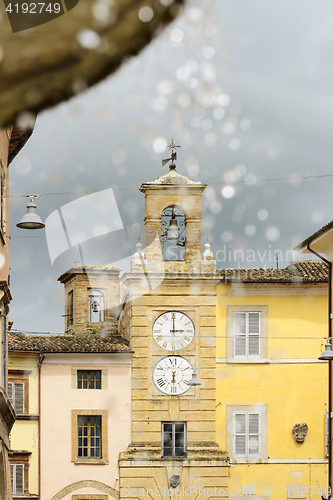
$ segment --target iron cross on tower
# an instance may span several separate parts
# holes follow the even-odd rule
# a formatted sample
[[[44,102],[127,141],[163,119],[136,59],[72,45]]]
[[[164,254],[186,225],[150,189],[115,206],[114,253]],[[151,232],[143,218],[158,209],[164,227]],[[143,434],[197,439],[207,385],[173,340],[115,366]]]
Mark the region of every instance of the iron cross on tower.
[[[162,160],[162,167],[168,163],[171,160],[172,163],[169,166],[170,170],[172,170],[176,168],[176,166],[174,163],[175,160],[177,160],[177,155],[176,148],[182,147],[180,146],[175,144],[173,139],[172,137],[171,143],[167,146],[171,151],[171,157],[167,159]]]

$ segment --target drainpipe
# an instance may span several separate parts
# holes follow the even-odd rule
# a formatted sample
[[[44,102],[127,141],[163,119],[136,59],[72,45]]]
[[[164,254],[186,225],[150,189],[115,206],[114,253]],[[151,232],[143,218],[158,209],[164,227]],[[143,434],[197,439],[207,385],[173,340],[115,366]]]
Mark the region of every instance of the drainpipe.
[[[41,427],[41,366],[45,358],[45,355],[41,352],[39,352],[39,357],[37,365],[38,369],[38,415],[39,413],[38,422],[38,495],[40,500],[40,496],[41,472],[41,448],[40,439],[41,433],[40,435]]]
[[[330,500],[332,489],[332,361],[328,361],[328,402],[329,422],[328,429],[329,433],[328,438],[328,470],[329,485],[330,491],[328,497]],[[332,312],[332,263],[328,260],[323,257],[315,251],[311,249],[309,243],[307,243],[307,250],[317,256],[321,260],[328,264],[328,284],[329,282],[328,291],[328,335],[331,342],[332,336],[332,319],[333,321]]]

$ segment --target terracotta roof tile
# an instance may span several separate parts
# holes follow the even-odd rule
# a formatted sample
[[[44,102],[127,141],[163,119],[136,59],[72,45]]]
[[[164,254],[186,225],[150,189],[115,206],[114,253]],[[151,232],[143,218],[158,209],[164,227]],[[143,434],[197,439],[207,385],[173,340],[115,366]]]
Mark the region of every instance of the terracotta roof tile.
[[[8,347],[9,351],[51,352],[91,353],[96,352],[119,352],[128,353],[132,351],[129,345],[129,341],[118,334],[114,335],[101,336],[97,334],[75,335],[25,335],[19,332],[10,331],[8,334]]]
[[[328,282],[328,267],[323,261],[293,261],[286,269],[267,268],[241,269],[237,268],[220,270],[221,279],[227,282],[300,282]]]

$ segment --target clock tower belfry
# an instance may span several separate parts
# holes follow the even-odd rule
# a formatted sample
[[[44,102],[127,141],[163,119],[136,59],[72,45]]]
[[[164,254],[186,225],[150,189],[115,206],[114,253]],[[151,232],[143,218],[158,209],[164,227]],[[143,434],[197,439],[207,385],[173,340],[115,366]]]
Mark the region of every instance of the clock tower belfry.
[[[228,455],[220,449],[215,440],[216,419],[215,415],[216,313],[216,285],[220,280],[209,244],[205,243],[205,251],[201,254],[201,196],[206,186],[178,173],[174,162],[176,154],[171,143],[172,155],[168,173],[142,185],[140,190],[145,196],[145,251],[141,251],[141,243],[132,261],[131,271],[123,276],[122,283],[127,292],[120,321],[122,333],[130,337],[133,351],[132,382],[132,441],[127,450],[120,455],[120,498],[140,499],[144,497],[156,499],[178,497],[204,498],[227,497]]]

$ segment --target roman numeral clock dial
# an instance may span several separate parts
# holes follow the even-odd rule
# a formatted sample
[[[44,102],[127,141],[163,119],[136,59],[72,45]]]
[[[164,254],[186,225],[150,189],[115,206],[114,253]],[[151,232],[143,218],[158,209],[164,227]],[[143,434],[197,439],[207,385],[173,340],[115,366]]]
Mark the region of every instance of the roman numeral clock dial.
[[[193,368],[190,362],[182,356],[168,356],[158,361],[153,371],[153,381],[156,387],[163,393],[167,395],[173,395],[175,396],[183,394],[189,390],[191,386],[187,385],[192,376]]]
[[[193,321],[185,314],[178,311],[169,311],[162,314],[155,320],[153,327],[153,336],[158,345],[162,348],[171,351],[175,351],[186,348],[192,341],[195,333]]]

